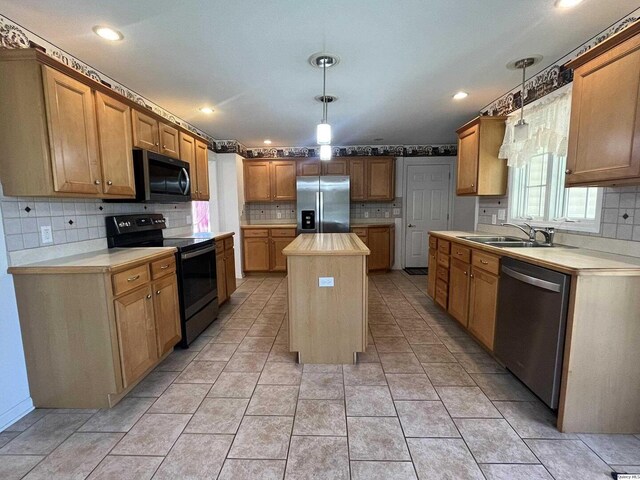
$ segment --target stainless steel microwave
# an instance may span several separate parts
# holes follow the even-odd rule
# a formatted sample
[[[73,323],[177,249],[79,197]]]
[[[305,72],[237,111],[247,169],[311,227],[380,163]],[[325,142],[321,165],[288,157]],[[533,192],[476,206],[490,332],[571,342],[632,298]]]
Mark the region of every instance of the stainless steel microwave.
[[[133,150],[134,171],[136,186],[136,202],[173,203],[191,201],[191,189],[189,163],[146,150]]]

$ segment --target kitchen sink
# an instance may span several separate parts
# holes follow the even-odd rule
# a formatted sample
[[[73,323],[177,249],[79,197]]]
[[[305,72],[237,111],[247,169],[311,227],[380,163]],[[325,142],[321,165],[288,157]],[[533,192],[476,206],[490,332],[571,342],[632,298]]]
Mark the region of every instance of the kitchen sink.
[[[463,236],[458,238],[460,238],[481,243],[499,242],[510,241],[524,241],[521,238],[512,236]]]
[[[492,246],[504,248],[543,247],[549,247],[554,246],[544,243],[536,242],[519,238],[520,237],[502,236],[468,236],[466,237],[460,237],[460,238]]]

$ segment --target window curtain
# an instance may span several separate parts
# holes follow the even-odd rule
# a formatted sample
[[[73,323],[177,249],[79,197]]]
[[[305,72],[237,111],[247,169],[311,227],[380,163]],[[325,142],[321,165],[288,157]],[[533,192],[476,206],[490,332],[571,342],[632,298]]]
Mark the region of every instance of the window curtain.
[[[210,232],[210,221],[209,202],[205,201],[192,201],[193,229],[194,233],[206,232]]]
[[[524,112],[525,122],[529,124],[528,137],[521,141],[515,141],[514,128],[520,117],[520,111],[512,113],[506,121],[506,127],[504,140],[499,152],[499,158],[508,160],[508,166],[517,168],[527,166],[533,156],[545,153],[551,153],[557,156],[566,156],[570,117],[571,103],[571,85],[566,87],[551,94],[535,103],[525,107]]]

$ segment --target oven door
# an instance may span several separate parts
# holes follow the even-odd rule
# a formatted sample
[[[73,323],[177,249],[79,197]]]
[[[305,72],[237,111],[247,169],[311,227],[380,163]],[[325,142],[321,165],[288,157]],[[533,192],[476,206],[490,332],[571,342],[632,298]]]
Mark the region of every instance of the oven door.
[[[182,297],[185,316],[186,321],[205,306],[211,302],[217,300],[217,282],[216,269],[215,246],[213,243],[203,248],[186,252],[180,254],[182,291]]]

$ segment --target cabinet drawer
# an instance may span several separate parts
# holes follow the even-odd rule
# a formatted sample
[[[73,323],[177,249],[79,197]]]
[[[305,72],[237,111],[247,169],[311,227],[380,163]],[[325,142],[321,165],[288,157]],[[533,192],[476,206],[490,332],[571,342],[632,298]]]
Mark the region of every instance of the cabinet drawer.
[[[351,231],[360,237],[365,237],[365,239],[368,235],[368,229],[366,228],[352,228]]]
[[[296,229],[294,228],[282,228],[278,229],[271,229],[270,232],[271,237],[275,238],[290,237],[295,237],[296,235]]]
[[[219,243],[224,243],[224,250],[229,250],[234,248],[234,241],[233,237],[229,237],[222,240],[224,241]],[[218,248],[217,243],[216,241],[216,248]]]
[[[444,267],[440,264],[437,268],[437,278],[447,283],[448,283],[449,279],[449,272],[448,268]]]
[[[243,234],[245,238],[267,237],[268,237],[269,233],[268,229],[243,229]]]
[[[112,278],[113,290],[115,296],[134,289],[139,286],[149,282],[150,278],[148,264],[144,264],[113,275]]]
[[[498,257],[475,250],[474,249],[472,259],[472,266],[482,269],[495,275],[499,275],[499,257]]]
[[[437,247],[437,238],[433,236],[430,236],[429,239],[429,248],[436,249]]]
[[[155,261],[151,263],[151,273],[152,279],[156,279],[176,271],[176,266],[175,257],[171,256],[173,257],[168,257]]]
[[[470,263],[471,259],[471,249],[460,245],[455,243],[451,244],[451,256],[465,263]]]
[[[449,257],[447,254],[440,252],[438,252],[438,264],[444,267],[448,268],[449,266]]]
[[[450,252],[451,242],[450,242],[446,240],[439,239],[437,243],[438,249],[438,251],[447,254],[451,253]]]
[[[448,294],[448,285],[439,279],[438,279],[436,283],[436,287],[435,300],[442,308],[447,308]]]

